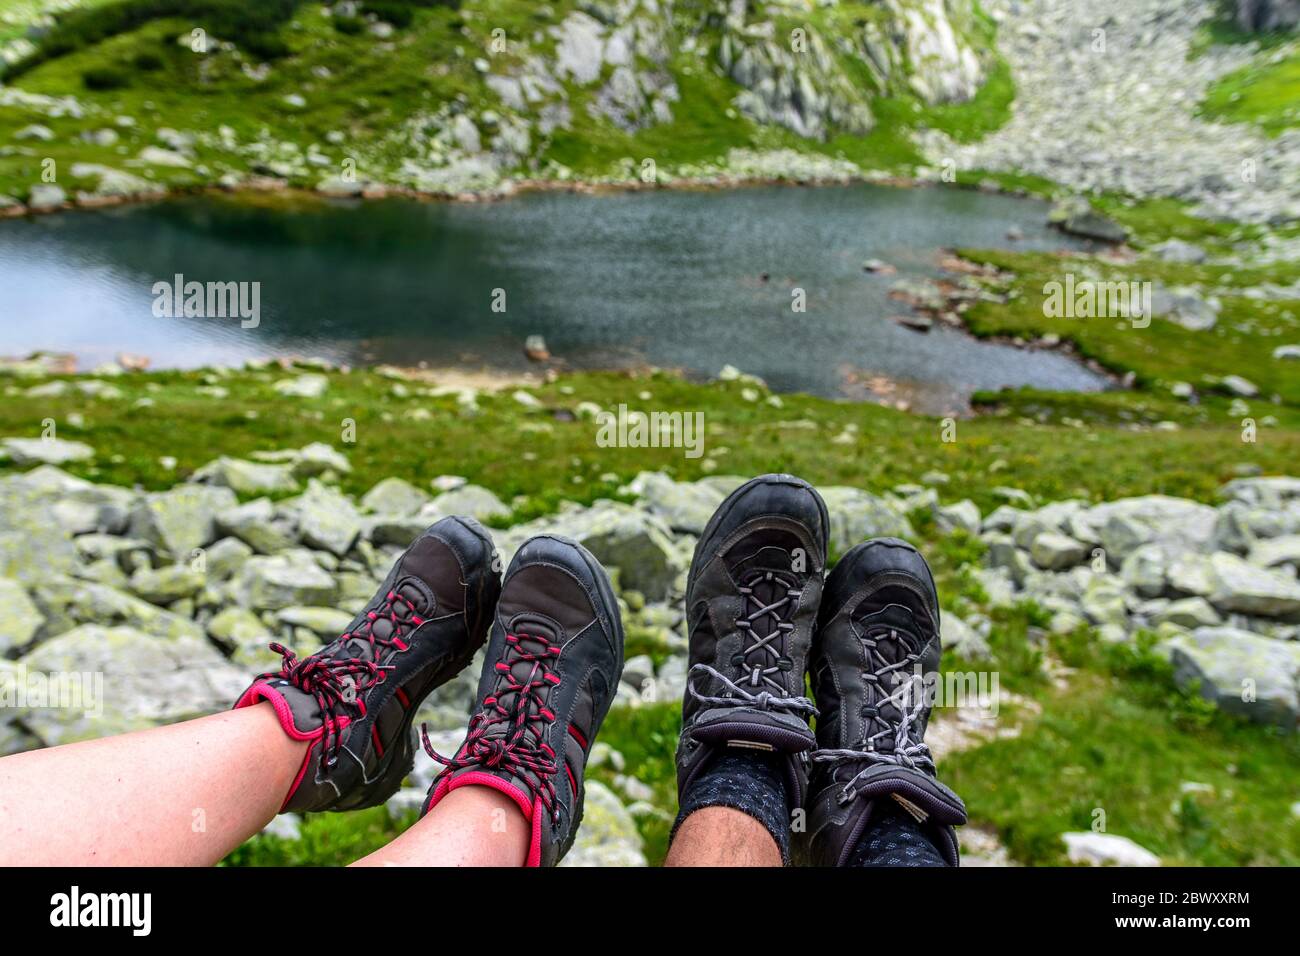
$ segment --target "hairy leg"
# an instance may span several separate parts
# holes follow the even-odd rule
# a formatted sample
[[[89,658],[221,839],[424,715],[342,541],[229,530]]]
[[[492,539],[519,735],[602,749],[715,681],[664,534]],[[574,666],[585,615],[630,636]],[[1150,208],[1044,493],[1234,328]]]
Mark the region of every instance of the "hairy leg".
[[[472,785],[458,788],[445,796],[417,823],[389,844],[353,864],[357,866],[522,866],[527,856],[531,828],[513,799],[488,787]]]
[[[0,759],[0,865],[212,865],[265,826],[278,811],[303,762],[306,744],[287,737],[269,704],[263,704],[152,729],[14,755]]]
[[[754,817],[728,806],[707,806],[687,816],[678,828],[665,861],[665,866],[782,866],[782,854],[768,829]]]

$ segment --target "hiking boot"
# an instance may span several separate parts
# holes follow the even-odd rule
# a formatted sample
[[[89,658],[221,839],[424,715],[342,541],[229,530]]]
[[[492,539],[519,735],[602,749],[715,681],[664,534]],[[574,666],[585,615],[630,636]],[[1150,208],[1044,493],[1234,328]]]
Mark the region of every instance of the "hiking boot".
[[[808,852],[814,865],[844,866],[870,822],[891,801],[917,820],[950,865],[958,866],[958,845],[953,826],[966,823],[965,807],[957,795],[936,780],[935,762],[923,740],[931,709],[919,677],[937,673],[941,656],[940,615],[936,590],[928,564],[912,545],[894,538],[877,538],[855,547],[844,556],[827,579],[810,666],[811,685],[819,713],[809,797]]]
[[[467,785],[486,785],[512,798],[532,827],[526,862],[527,866],[553,866],[571,847],[583,812],[585,765],[593,743],[618,688],[623,664],[624,636],[617,602],[607,574],[588,550],[567,538],[545,535],[529,539],[516,554],[507,571],[492,628],[477,698],[481,702],[471,718],[466,739],[451,758],[438,754],[424,735],[424,746],[432,758],[446,767],[433,782],[422,813],[426,813],[451,791]]]
[[[280,811],[302,812],[357,809],[385,803],[413,767],[414,747],[411,726],[414,714],[429,692],[461,671],[484,642],[501,583],[493,543],[487,531],[470,517],[447,517],[423,532],[399,559],[377,593],[342,635],[303,660],[277,642],[269,646],[284,657],[280,670],[260,675],[235,703],[236,709],[269,700],[290,738],[310,741],[303,763]]]
[[[805,666],[822,590],[830,524],[825,505],[812,486],[794,476],[774,474],[757,477],[736,490],[723,502],[705,527],[694,553],[686,591],[690,667],[683,704],[683,728],[676,756],[679,798],[716,757],[730,747],[762,750],[780,755],[791,810],[802,805],[806,776],[806,752],[816,745],[807,720],[816,710],[804,694]]]

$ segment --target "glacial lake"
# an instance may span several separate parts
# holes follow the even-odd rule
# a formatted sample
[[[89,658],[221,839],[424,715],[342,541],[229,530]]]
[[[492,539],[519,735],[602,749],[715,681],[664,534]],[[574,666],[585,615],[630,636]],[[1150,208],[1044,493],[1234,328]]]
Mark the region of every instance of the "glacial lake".
[[[1061,390],[1101,390],[1106,380],[1063,355],[982,342],[940,324],[921,334],[893,321],[910,310],[888,294],[898,278],[937,276],[943,247],[1075,248],[1079,243],[1047,227],[1044,202],[965,190],[856,185],[582,194],[539,192],[486,203],[383,201],[265,202],[206,196],[0,222],[0,355],[46,349],[76,353],[84,369],[124,352],[149,355],[154,367],[191,367],[283,355],[321,356],[349,364],[379,363],[512,371],[531,367],[521,348],[526,336],[539,333],[564,368],[605,368],[649,364],[711,377],[726,363],[763,377],[776,390],[865,398],[872,384],[922,412],[959,410],[972,390],[1024,385]],[[239,319],[155,316],[155,283],[188,281],[258,283],[258,324],[244,329]],[[868,274],[861,265],[869,257],[893,264],[898,275]],[[795,290],[802,290],[807,311],[794,312]],[[1013,244],[1006,236],[1013,226],[1024,236]]]

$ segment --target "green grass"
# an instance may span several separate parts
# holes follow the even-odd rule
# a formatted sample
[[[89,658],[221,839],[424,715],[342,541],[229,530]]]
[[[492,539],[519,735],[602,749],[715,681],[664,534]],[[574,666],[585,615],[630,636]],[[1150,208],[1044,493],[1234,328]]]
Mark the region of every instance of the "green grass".
[[[1300,861],[1300,829],[1289,823],[1294,795],[1294,769],[1300,757],[1298,740],[1217,714],[1188,718],[1196,703],[1171,702],[1167,675],[1143,676],[1082,671],[1065,690],[1043,693],[1041,716],[1026,720],[1019,737],[995,741],[952,756],[943,763],[944,778],[963,796],[972,819],[993,825],[1017,861],[1037,865],[1066,863],[1060,833],[1092,829],[1098,809],[1104,812],[1105,831],[1128,837],[1160,856],[1164,865],[1297,865]],[[1212,793],[1184,793],[1183,783],[1210,784]]]
[[[1202,114],[1208,118],[1226,122],[1255,124],[1273,137],[1300,124],[1300,45],[1293,44],[1289,48],[1263,54],[1254,63],[1219,80],[1209,91],[1202,105]]]
[[[1215,390],[1212,379],[1230,374],[1242,375],[1258,385],[1265,399],[1276,394],[1283,406],[1300,406],[1300,380],[1286,364],[1271,357],[1277,344],[1300,339],[1300,300],[1261,302],[1244,297],[1244,289],[1261,281],[1259,271],[1216,266],[1189,266],[1146,260],[1127,265],[1038,253],[981,251],[969,253],[974,259],[1017,274],[1008,287],[1014,296],[1007,304],[979,303],[966,314],[967,323],[976,335],[1035,338],[1051,332],[1076,344],[1081,353],[1118,372],[1134,372],[1140,385],[1152,389],[1184,379],[1201,389]],[[1112,318],[1049,317],[1044,314],[1045,286],[1051,282],[1064,282],[1067,273],[1075,274],[1077,282],[1094,275],[1096,281],[1149,281],[1169,284],[1196,284],[1218,289],[1222,307],[1217,325],[1209,331],[1192,331],[1156,316],[1147,328],[1131,328],[1129,323]],[[1275,267],[1274,279],[1284,279],[1297,268],[1288,262]],[[1276,415],[1290,417],[1290,409],[1268,409]]]
[[[0,435],[38,435],[44,418],[56,419],[61,437],[84,440],[101,451],[96,461],[69,466],[74,473],[102,482],[161,489],[183,479],[220,452],[235,456],[322,441],[344,448],[355,468],[342,484],[349,493],[362,494],[381,476],[395,475],[425,486],[433,475],[452,471],[495,490],[508,501],[519,495],[517,517],[552,511],[562,500],[590,501],[610,494],[641,471],[663,469],[686,481],[706,475],[793,471],[822,484],[850,484],[881,492],[934,468],[950,475],[945,497],[971,497],[986,510],[998,503],[993,486],[1016,485],[1047,501],[1077,495],[1098,499],[1158,492],[1212,500],[1217,488],[1246,463],[1276,473],[1293,470],[1300,444],[1292,408],[1266,406],[1285,421],[1251,446],[1239,442],[1239,423],[1225,415],[1226,400],[1212,398],[1195,408],[1141,392],[1089,397],[1026,392],[998,394],[1004,408],[1038,407],[1028,421],[993,414],[957,423],[957,442],[942,442],[940,421],[869,404],[854,404],[801,395],[783,395],[783,408],[745,400],[740,384],[697,385],[665,373],[639,378],[617,373],[578,373],[534,390],[546,407],[526,410],[505,393],[481,397],[481,415],[464,418],[451,398],[393,397],[389,380],[370,372],[330,373],[330,388],[321,399],[295,399],[290,406],[270,386],[286,373],[237,372],[219,382],[231,395],[220,400],[200,393],[201,372],[160,372],[114,380],[127,396],[119,401],[75,396],[36,399],[16,389],[0,405]],[[686,460],[677,449],[597,449],[593,422],[565,420],[582,401],[641,408],[640,391],[649,390],[654,407],[703,411],[708,432],[704,458]],[[1133,425],[1178,416],[1187,424],[1177,433],[1134,430]],[[1086,432],[1067,420],[1076,403],[1096,410],[1096,424]],[[347,417],[357,421],[356,444],[340,446],[341,422]],[[851,423],[863,438],[848,446],[828,442]],[[412,423],[402,416],[418,406],[430,410],[430,420]],[[521,464],[518,447],[525,428],[534,458]],[[1168,464],[1159,470],[1149,467],[1153,450]],[[174,471],[159,466],[162,455],[177,459]],[[140,396],[155,404],[125,412]],[[74,411],[84,415],[83,425],[67,422]],[[1294,385],[1277,384],[1291,395]],[[811,429],[793,423],[815,421]]]

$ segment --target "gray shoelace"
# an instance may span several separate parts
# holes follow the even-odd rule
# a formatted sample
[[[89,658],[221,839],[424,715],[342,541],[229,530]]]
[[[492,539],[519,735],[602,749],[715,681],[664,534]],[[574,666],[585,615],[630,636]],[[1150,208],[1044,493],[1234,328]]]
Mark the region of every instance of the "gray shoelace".
[[[812,701],[805,697],[788,696],[783,693],[779,696],[766,690],[753,694],[707,664],[699,663],[692,666],[688,674],[687,688],[690,694],[702,703],[725,706],[733,706],[740,702],[766,710],[784,710],[816,716],[818,712]],[[697,672],[705,674],[719,682],[730,692],[732,696],[716,696],[703,694],[694,687]]]
[[[880,730],[865,737],[859,749],[819,749],[810,756],[813,762],[839,764],[861,761],[866,763],[845,785],[838,799],[841,804],[849,803],[857,794],[856,785],[876,764],[890,764],[933,773],[936,766],[928,746],[922,741],[912,739],[913,729],[920,719],[925,703],[924,695],[917,692],[912,681],[904,679],[893,692],[879,699],[867,716],[881,726]],[[908,654],[895,663],[887,664],[875,653],[877,642],[867,637],[864,641],[869,658],[880,664],[874,672],[862,676],[879,693],[885,675],[904,669],[918,660],[919,654]],[[892,705],[903,715],[897,724],[891,724],[880,716],[880,706],[887,703]],[[877,741],[892,734],[893,747],[888,750],[879,750]],[[897,642],[897,631],[890,629],[890,639]]]

